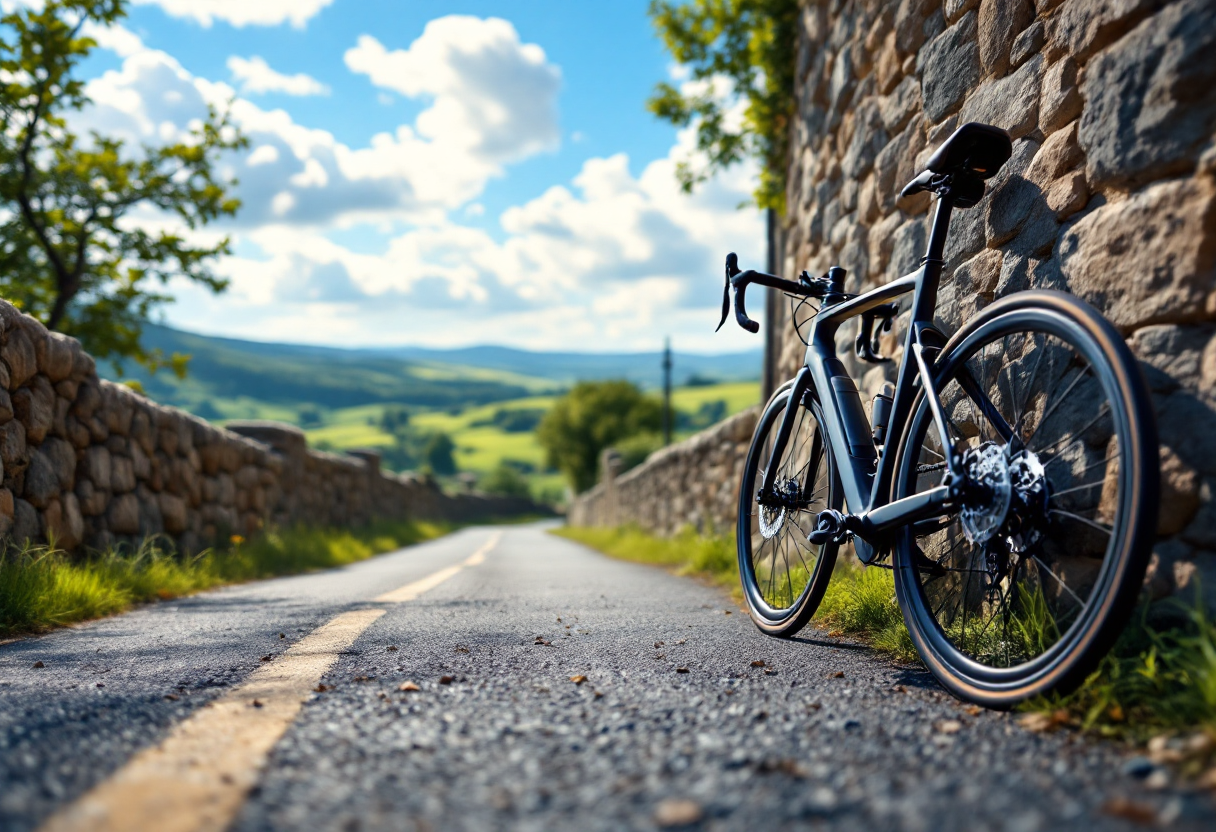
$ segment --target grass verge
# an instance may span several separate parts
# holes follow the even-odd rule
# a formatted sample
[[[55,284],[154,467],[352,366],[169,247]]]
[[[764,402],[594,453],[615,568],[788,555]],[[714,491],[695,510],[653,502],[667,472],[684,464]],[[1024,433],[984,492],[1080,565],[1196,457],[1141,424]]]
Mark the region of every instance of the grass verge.
[[[1050,728],[1067,726],[1105,736],[1145,743],[1162,760],[1186,765],[1198,759],[1209,760],[1216,751],[1216,622],[1206,615],[1197,592],[1193,605],[1175,603],[1178,614],[1167,624],[1153,624],[1143,606],[1110,652],[1080,688],[1067,696],[1042,697],[1024,705],[1030,727]],[[892,571],[879,568],[864,568],[842,552],[827,591],[813,622],[836,636],[850,635],[901,661],[919,662],[895,598]],[[634,526],[615,528],[560,528],[553,533],[585,544],[614,557],[671,568],[681,573],[705,576],[739,594],[733,536],[703,537],[688,529],[669,539],[658,538]]]
[[[379,522],[356,530],[298,528],[270,531],[248,542],[236,536],[225,550],[207,550],[193,557],[180,557],[156,538],[149,539],[135,552],[107,551],[80,558],[42,545],[0,553],[0,637],[29,633],[122,612],[141,602],[170,599],[222,585],[341,566],[446,533],[450,527],[424,521]]]

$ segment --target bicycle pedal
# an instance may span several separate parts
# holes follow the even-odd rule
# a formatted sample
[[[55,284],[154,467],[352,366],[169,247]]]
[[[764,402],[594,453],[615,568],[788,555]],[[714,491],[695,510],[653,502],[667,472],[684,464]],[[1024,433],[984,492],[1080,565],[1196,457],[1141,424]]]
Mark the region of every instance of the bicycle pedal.
[[[846,527],[846,520],[843,514],[835,510],[827,509],[817,515],[815,528],[806,536],[810,545],[821,546],[831,542],[841,543],[846,539],[849,533]]]

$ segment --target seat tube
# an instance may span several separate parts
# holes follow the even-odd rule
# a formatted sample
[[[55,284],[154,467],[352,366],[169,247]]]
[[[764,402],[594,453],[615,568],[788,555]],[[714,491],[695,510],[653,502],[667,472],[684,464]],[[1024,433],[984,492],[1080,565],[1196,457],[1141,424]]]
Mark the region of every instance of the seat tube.
[[[924,269],[921,283],[915,295],[912,320],[931,322],[935,313],[937,297],[943,265],[945,244],[947,239],[953,204],[948,195],[938,199],[931,229],[927,251],[923,261]]]
[[[783,415],[774,446],[769,458],[770,462],[765,473],[761,488],[766,492],[771,492],[775,484],[776,470],[778,466],[773,464],[773,460],[779,460],[789,440],[796,417],[797,406],[800,402],[811,384],[810,370],[804,365],[799,371],[789,395],[789,402]]]

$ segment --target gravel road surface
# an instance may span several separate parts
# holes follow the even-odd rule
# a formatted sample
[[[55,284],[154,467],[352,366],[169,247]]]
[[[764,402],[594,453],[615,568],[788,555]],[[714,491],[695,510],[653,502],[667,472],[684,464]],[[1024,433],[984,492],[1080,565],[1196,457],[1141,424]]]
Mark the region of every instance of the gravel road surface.
[[[1212,798],[1161,782],[1125,750],[1063,734],[1030,734],[1008,714],[976,712],[943,693],[923,671],[893,665],[866,650],[811,631],[789,642],[763,637],[724,592],[649,567],[617,562],[549,534],[536,525],[466,530],[341,570],[246,585],[145,608],[120,617],[0,646],[0,830],[29,831],[109,777],[140,750],[157,745],[174,726],[339,613],[370,607],[378,595],[460,563],[499,532],[502,538],[487,555],[414,600],[393,605],[339,656],[277,745],[232,825],[235,830],[731,829],[778,828],[905,830],[1216,829]]]

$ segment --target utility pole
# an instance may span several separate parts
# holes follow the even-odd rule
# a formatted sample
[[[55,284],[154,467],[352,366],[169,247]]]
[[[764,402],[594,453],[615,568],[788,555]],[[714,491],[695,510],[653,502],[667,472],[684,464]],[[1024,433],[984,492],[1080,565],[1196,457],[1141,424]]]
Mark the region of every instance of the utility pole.
[[[664,447],[671,443],[672,418],[671,401],[671,379],[672,361],[670,341],[670,337],[666,337],[663,361],[663,405],[662,418],[663,440]]]

